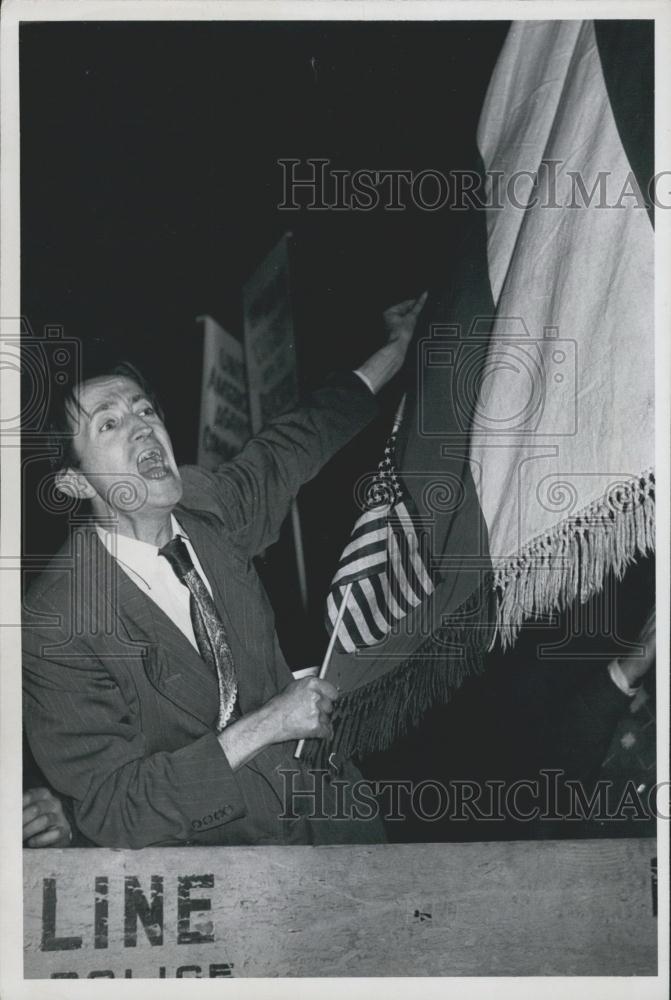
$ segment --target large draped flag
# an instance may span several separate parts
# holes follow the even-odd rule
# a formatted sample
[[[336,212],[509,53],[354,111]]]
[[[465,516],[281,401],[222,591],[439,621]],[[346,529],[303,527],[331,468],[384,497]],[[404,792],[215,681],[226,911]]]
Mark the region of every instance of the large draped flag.
[[[491,82],[478,128],[478,143],[489,178],[529,171],[536,182],[521,191],[522,211],[507,199],[502,210],[487,212],[489,276],[497,312],[488,353],[492,375],[484,380],[470,461],[481,470],[479,495],[494,558],[501,633],[505,643],[512,643],[523,620],[565,605],[576,597],[584,601],[599,588],[609,568],[620,576],[628,562],[654,545],[654,338],[653,229],[646,195],[652,175],[652,26],[643,22],[615,23],[561,21],[513,24]]]
[[[446,700],[467,674],[479,670],[497,633],[504,645],[513,643],[523,622],[593,595],[611,569],[617,574],[654,545],[653,254],[652,215],[646,193],[652,173],[652,28],[644,22],[513,22],[498,59],[482,109],[477,136],[484,208],[473,207],[459,266],[426,304],[427,325],[417,341],[416,367],[394,453],[394,473],[430,543],[425,564],[432,587],[400,617],[389,617],[371,643],[353,631],[333,656],[327,677],[342,690],[333,714],[334,739],[324,750],[345,756],[384,748],[438,700]],[[331,622],[342,590],[338,590],[356,530],[331,590]],[[372,571],[383,578],[388,565],[378,553]],[[395,507],[393,497],[381,513],[389,520]],[[399,537],[387,522],[378,524],[390,538]]]

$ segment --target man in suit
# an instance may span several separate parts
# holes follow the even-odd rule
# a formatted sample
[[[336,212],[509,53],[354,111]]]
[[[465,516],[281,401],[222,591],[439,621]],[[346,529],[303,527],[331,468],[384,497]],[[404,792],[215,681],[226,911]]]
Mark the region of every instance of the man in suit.
[[[134,848],[163,844],[253,844],[345,842],[384,839],[380,824],[311,818],[331,816],[329,785],[302,770],[290,778],[280,772],[299,768],[293,757],[294,740],[327,737],[336,690],[328,681],[309,678],[293,682],[276,639],[272,610],[252,563],[253,557],[274,541],[297,489],[376,414],[375,393],[401,368],[425,296],[386,310],[387,343],[358,369],[311,395],[302,409],[278,418],[247,444],[238,457],[213,474],[195,467],[177,468],[169,436],[151,391],[135,368],[123,364],[84,381],[63,401],[59,429],[72,435],[56,477],[61,493],[90,502],[92,518],[74,524],[69,540],[29,592],[24,606],[24,721],[34,758],[54,790],[72,799],[76,827],[97,845]],[[299,793],[287,802],[287,786]]]

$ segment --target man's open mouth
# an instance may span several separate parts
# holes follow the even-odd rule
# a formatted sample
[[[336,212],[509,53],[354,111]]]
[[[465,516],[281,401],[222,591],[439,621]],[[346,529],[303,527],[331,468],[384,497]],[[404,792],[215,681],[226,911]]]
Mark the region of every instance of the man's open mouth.
[[[166,477],[171,471],[165,459],[164,454],[161,448],[155,446],[140,453],[137,459],[137,466],[139,474],[144,478],[153,479],[161,479]]]

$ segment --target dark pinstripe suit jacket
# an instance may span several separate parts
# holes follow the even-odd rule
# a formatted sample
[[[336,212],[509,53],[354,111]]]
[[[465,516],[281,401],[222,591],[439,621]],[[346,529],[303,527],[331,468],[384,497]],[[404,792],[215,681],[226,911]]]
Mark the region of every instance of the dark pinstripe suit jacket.
[[[308,823],[304,818],[281,820],[284,781],[278,769],[295,767],[292,743],[271,746],[233,774],[214,733],[219,698],[215,678],[175,624],[133,583],[104,548],[91,524],[73,529],[68,542],[31,589],[25,603],[23,643],[25,727],[35,759],[54,789],[72,798],[77,825],[97,845],[123,847],[184,843],[248,844],[330,842],[380,838],[380,828],[357,833],[346,824]],[[229,635],[238,674],[240,703],[243,714],[259,708],[292,680],[275,636],[273,613],[251,559],[276,538],[292,497],[328,458],[375,415],[377,404],[355,376],[346,376],[311,396],[305,407],[274,422],[215,474],[193,467],[183,467],[184,497],[174,512],[190,538],[213,589],[214,598]]]

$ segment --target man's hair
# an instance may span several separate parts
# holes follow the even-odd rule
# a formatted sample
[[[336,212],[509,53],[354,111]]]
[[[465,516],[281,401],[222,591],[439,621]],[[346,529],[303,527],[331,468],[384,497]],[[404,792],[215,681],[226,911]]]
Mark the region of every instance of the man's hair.
[[[128,378],[135,382],[151,403],[162,421],[164,418],[163,411],[152,387],[137,367],[131,361],[118,359],[110,361],[103,361],[94,366],[89,366],[77,382],[62,388],[52,382],[52,394],[47,427],[48,443],[51,451],[50,460],[53,471],[58,471],[69,468],[78,468],[79,460],[74,447],[74,437],[76,414],[81,412],[77,397],[77,391],[87,382],[95,378],[119,376]]]

